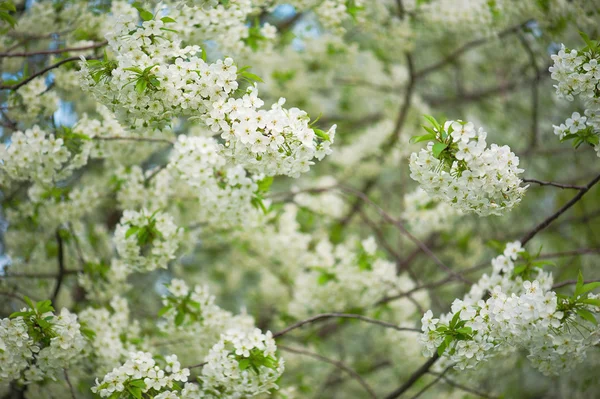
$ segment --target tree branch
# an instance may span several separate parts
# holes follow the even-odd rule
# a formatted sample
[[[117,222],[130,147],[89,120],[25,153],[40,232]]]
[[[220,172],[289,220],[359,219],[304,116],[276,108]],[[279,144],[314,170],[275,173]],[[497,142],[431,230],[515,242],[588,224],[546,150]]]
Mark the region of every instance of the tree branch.
[[[359,374],[355,371],[341,362],[336,360],[330,359],[321,355],[301,349],[288,347],[282,345],[278,345],[279,349],[293,353],[309,356],[324,362],[331,364],[347,373],[361,385],[368,393],[371,398],[378,398],[373,390]]]
[[[425,362],[419,369],[414,372],[404,384],[386,396],[385,399],[393,399],[397,398],[407,391],[413,385],[425,374],[426,374],[436,361],[439,359],[439,356],[436,352],[432,357]]]
[[[537,184],[543,186],[552,186],[557,187],[563,189],[571,189],[582,190],[586,188],[583,186],[556,183],[552,182],[542,181],[534,179],[523,179],[521,180],[525,183],[532,183]]]
[[[556,212],[542,222],[520,239],[521,244],[524,245],[528,242],[538,233],[544,229],[576,203],[597,183],[600,181],[600,175],[598,175],[584,187],[580,190],[578,194]]]
[[[107,45],[108,41],[102,41],[104,42],[95,43],[91,45],[81,47],[65,48],[50,50],[45,50],[34,52],[26,52],[14,53],[6,52],[0,53],[0,58],[19,57],[26,57],[40,55],[44,55],[61,54],[66,52],[70,52],[83,51],[94,49]]]
[[[409,331],[420,332],[421,330],[414,328],[400,327],[394,324],[370,318],[357,314],[335,313],[323,313],[298,322],[280,331],[273,334],[273,338],[277,338],[282,336],[293,330],[294,330],[308,324],[315,323],[315,322],[331,318],[338,318],[357,319],[365,322],[382,326],[387,328],[391,328],[400,331]]]

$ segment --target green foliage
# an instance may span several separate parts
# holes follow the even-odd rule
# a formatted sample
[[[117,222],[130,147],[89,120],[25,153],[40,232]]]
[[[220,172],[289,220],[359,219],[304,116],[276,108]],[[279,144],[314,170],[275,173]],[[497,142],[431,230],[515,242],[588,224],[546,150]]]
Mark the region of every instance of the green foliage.
[[[90,137],[84,134],[74,132],[71,128],[64,126],[60,126],[57,130],[56,134],[57,138],[62,138],[66,147],[72,155],[80,154],[85,141],[91,141]]]
[[[454,341],[469,340],[473,339],[472,333],[473,333],[471,328],[465,326],[467,321],[460,319],[460,310],[453,317],[448,326],[444,325],[439,325],[435,331],[444,337],[442,344],[438,347],[437,352],[440,357]],[[450,355],[454,354],[455,348],[450,348]]]
[[[151,71],[157,65],[152,65],[142,70],[141,68],[135,67],[124,68],[124,70],[133,72],[136,76],[125,85],[135,84],[135,89],[138,94],[142,94],[148,89],[154,91],[158,90],[160,85],[160,81],[153,75]]]
[[[151,244],[157,238],[163,238],[162,233],[157,229],[155,216],[158,211],[155,211],[148,219],[148,223],[144,226],[136,226],[130,225],[129,229],[126,231],[125,238],[128,238],[134,235],[137,237],[137,244],[143,249]]]
[[[573,295],[569,296],[559,294],[557,295],[559,299],[557,309],[560,311],[564,312],[564,320],[569,321],[570,317],[576,315],[585,320],[595,325],[599,324],[592,310],[595,310],[596,307],[600,307],[600,299],[588,297],[590,292],[600,287],[600,282],[585,283],[581,271],[579,271],[577,281]]]
[[[16,19],[8,12],[16,12],[16,9],[13,3],[9,1],[2,1],[4,2],[0,2],[0,20],[2,20],[6,22],[12,27],[14,27],[17,23]]]
[[[541,247],[536,255],[530,255],[527,251],[523,250],[519,253],[520,257],[516,262],[511,277],[513,279],[520,277],[524,280],[532,280],[537,274],[537,269],[543,269],[544,266],[555,266],[554,262],[546,260],[536,260],[539,256],[541,251]]]
[[[101,60],[94,59],[86,61],[88,69],[89,69],[90,75],[96,84],[109,79],[112,75],[112,71],[118,67],[117,62],[113,60],[109,60],[106,51],[104,53],[103,59]]]
[[[189,292],[186,297],[182,298],[170,297],[166,297],[168,304],[159,310],[158,317],[162,317],[170,311],[175,309],[175,325],[180,326],[184,323],[186,316],[193,322],[202,322],[203,320],[201,304],[191,299],[192,292]]]
[[[250,351],[249,357],[244,357],[236,354],[236,359],[238,362],[241,370],[245,370],[249,368],[257,374],[260,374],[260,366],[272,369],[276,369],[278,365],[277,360],[271,356],[265,356],[262,350],[255,348]]]
[[[29,309],[12,313],[9,317],[11,319],[22,317],[27,327],[27,334],[36,342],[46,346],[50,345],[51,339],[57,336],[50,321],[53,319],[54,315],[46,315],[47,313],[54,312],[54,309],[50,300],[46,300],[35,303],[29,298],[25,296],[24,299],[29,308]]]
[[[264,204],[265,195],[267,194],[273,182],[274,178],[273,176],[268,176],[261,180],[257,183],[258,187],[256,192],[254,193],[254,197],[252,198],[251,203],[256,209],[261,209],[265,214],[268,213],[268,210]]]
[[[250,72],[249,73],[250,66],[245,66],[243,67],[237,71],[238,76],[240,76],[242,80],[252,85],[255,82],[263,82],[263,80],[258,76]]]

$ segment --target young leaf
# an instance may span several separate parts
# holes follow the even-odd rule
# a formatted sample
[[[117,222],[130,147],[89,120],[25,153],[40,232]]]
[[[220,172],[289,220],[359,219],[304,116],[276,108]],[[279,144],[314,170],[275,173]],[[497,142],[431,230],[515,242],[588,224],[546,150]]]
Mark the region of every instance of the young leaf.
[[[578,308],[577,313],[581,318],[586,320],[594,324],[595,325],[599,324],[598,323],[594,315],[589,311],[585,309],[579,309]]]
[[[433,146],[432,150],[434,157],[439,159],[439,158],[441,154],[448,146],[448,145],[444,143],[436,142]]]

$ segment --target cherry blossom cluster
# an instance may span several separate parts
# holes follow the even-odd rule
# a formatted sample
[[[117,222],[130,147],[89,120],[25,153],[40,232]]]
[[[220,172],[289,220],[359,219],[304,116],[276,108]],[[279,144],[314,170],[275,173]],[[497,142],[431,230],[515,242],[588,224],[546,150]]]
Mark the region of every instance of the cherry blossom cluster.
[[[307,272],[298,273],[294,280],[294,294],[287,313],[299,318],[334,310],[340,311],[370,307],[384,296],[398,294],[402,287],[402,277],[396,275],[396,265],[379,256],[375,239],[371,237],[358,243],[353,241],[335,246],[326,240],[319,241],[316,245],[314,250],[306,260]]]
[[[580,50],[566,48],[563,43],[559,52],[551,57],[555,63],[549,68],[551,77],[558,82],[555,86],[558,96],[572,102],[577,96],[583,100],[585,107],[584,115],[578,112],[573,112],[570,118],[560,125],[554,125],[554,132],[561,141],[573,140],[574,147],[579,147],[583,142],[593,146],[600,157],[600,97],[598,91],[600,80],[600,56],[598,52],[599,44],[584,36],[587,46]]]
[[[202,370],[201,379],[204,391],[220,398],[229,398],[250,397],[266,393],[278,388],[277,381],[284,371],[284,361],[276,355],[276,346],[270,330],[263,334],[258,328],[243,330],[238,328],[229,330],[221,336],[221,340],[211,348],[205,359],[206,363]]]
[[[175,355],[167,356],[165,360],[166,366],[161,368],[151,354],[146,352],[131,352],[128,359],[123,365],[116,367],[110,372],[105,375],[101,381],[96,380],[96,385],[90,389],[102,397],[120,398],[139,397],[143,395],[154,398],[168,399],[173,397],[178,398],[177,392],[181,389],[177,382],[186,383],[191,372],[186,368],[182,368]]]
[[[130,320],[130,315],[129,306],[125,298],[117,296],[112,298],[108,306],[102,307],[89,307],[81,311],[79,315],[80,320],[84,323],[88,329],[94,332],[93,336],[90,340],[91,346],[91,350],[94,355],[94,362],[100,372],[107,372],[119,364],[128,356],[129,352],[136,351],[137,347],[132,343],[140,338],[140,327],[136,320]]]
[[[221,150],[227,158],[246,167],[250,171],[270,175],[283,174],[296,177],[301,173],[308,171],[314,157],[320,160],[331,152],[330,145],[334,139],[335,125],[327,133],[309,126],[310,119],[306,113],[296,108],[286,109],[281,106],[286,102],[282,98],[268,110],[258,110],[264,103],[258,96],[257,87],[250,86],[243,98],[233,98],[239,86],[238,79],[254,80],[258,78],[244,69],[238,70],[231,57],[209,64],[197,56],[201,51],[198,46],[181,47],[181,40],[164,24],[172,18],[165,17],[160,20],[145,20],[140,27],[131,19],[123,20],[108,37],[109,45],[116,54],[116,60],[92,60],[81,64],[82,85],[90,90],[98,100],[114,111],[120,120],[140,120],[160,123],[169,122],[172,118],[184,116],[199,118],[205,121],[215,134],[220,132],[226,143]]]
[[[326,132],[309,127],[310,118],[307,113],[297,108],[286,109],[282,107],[286,100],[282,98],[268,110],[258,110],[264,103],[258,96],[257,86],[251,86],[243,97],[215,103],[206,122],[214,132],[223,131],[221,136],[227,143],[222,149],[222,153],[233,162],[239,163],[253,173],[263,173],[267,175],[285,175],[296,177],[309,170],[314,158],[321,160],[332,152],[330,147],[335,137],[336,126],[334,125]]]
[[[518,168],[519,158],[507,147],[494,144],[487,148],[486,138],[487,134],[482,128],[476,129],[473,123],[460,121],[446,121],[442,126],[430,117],[432,127],[426,129],[429,133],[414,138],[415,142],[428,141],[427,147],[419,152],[411,154],[410,161],[411,178],[418,182],[433,200],[449,203],[456,209],[466,213],[473,212],[481,216],[500,215],[505,211],[509,210],[520,202],[526,188],[520,186],[522,182],[518,175],[524,171]]]
[[[600,332],[595,314],[600,311],[600,298],[589,292],[599,284],[584,284],[581,276],[572,297],[559,296],[551,290],[552,275],[540,269],[544,262],[539,261],[522,249],[518,241],[507,245],[504,253],[492,261],[493,271],[491,276],[484,275],[463,300],[457,299],[453,302],[451,312],[438,319],[428,310],[423,317],[421,342],[424,346],[424,353],[429,356],[436,352],[443,357],[443,364],[454,364],[458,369],[472,368],[498,354],[524,349],[529,352],[528,357],[536,368],[548,375],[570,370],[584,359],[586,349],[600,342]]]
[[[404,196],[404,208],[401,216],[412,233],[420,237],[425,237],[429,234],[436,232],[445,231],[450,228],[461,212],[447,202],[439,202],[432,200],[425,190],[419,187],[414,191]]]
[[[63,368],[67,368],[80,358],[87,343],[80,330],[80,325],[76,315],[63,308],[59,314],[55,314],[51,302],[47,300],[35,304],[28,300],[30,307],[14,313],[8,318],[0,319],[0,382],[8,382],[15,380],[28,383],[41,381],[48,378],[55,379],[61,376]]]
[[[158,326],[161,332],[170,339],[168,340],[176,343],[172,345],[173,350],[180,349],[191,362],[197,362],[197,359],[202,359],[207,355],[210,348],[219,340],[222,333],[232,328],[239,328],[250,329],[254,328],[254,320],[245,314],[235,315],[221,308],[215,304],[215,297],[211,294],[206,286],[195,285],[191,290],[184,281],[179,279],[173,279],[167,287],[169,294],[162,297],[163,308],[159,311],[159,315],[162,319]],[[192,348],[188,345],[189,341],[196,341]],[[197,337],[204,337],[198,342]]]
[[[47,184],[52,182],[59,173],[64,163],[69,160],[70,154],[62,138],[56,138],[54,134],[48,134],[37,125],[23,132],[18,131],[13,133],[10,143],[0,147],[0,184],[7,185],[10,180],[24,181],[31,180]]]
[[[8,100],[8,115],[28,124],[32,123],[39,118],[46,118],[51,116],[59,108],[59,99],[56,93],[48,90],[44,77],[37,77],[27,85],[23,87],[18,91],[11,93]]]
[[[219,151],[219,146],[215,138],[198,136],[194,137],[180,135],[175,145],[168,165],[168,169],[176,172],[176,176],[182,180],[191,188],[190,195],[199,200],[198,219],[202,222],[217,227],[238,226],[244,224],[252,225],[252,220],[258,217],[259,211],[255,206],[262,175],[258,174],[249,177],[244,167],[228,165],[225,158]]]
[[[169,261],[175,258],[175,253],[178,247],[181,231],[174,223],[172,217],[164,213],[156,212],[150,214],[149,210],[143,209],[139,212],[128,210],[124,211],[123,216],[114,233],[114,240],[117,251],[124,262],[134,269],[148,271],[160,268],[166,268]]]
[[[230,54],[238,54],[245,53],[248,49],[256,51],[268,48],[276,36],[276,28],[268,23],[260,25],[250,24],[246,21],[252,20],[251,15],[258,10],[251,0],[236,0],[215,4],[191,2],[187,4],[177,1],[169,2],[177,5],[170,10],[170,16],[178,22],[178,32],[188,42],[200,42],[208,40],[213,40],[219,43],[221,51]]]

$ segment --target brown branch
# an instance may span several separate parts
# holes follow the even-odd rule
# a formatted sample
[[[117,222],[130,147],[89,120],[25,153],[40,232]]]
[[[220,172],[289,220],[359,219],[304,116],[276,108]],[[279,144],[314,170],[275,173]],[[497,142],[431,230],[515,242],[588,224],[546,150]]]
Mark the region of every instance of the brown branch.
[[[26,304],[27,304],[27,302],[24,298],[17,294],[8,292],[0,292],[0,296],[3,296],[11,298],[16,299]]]
[[[94,140],[109,141],[135,141],[158,142],[162,142],[167,143],[173,145],[175,140],[171,140],[163,138],[140,137],[132,137],[118,136],[102,137],[99,136],[91,138]]]
[[[439,356],[436,352],[432,357],[425,362],[419,369],[414,372],[404,384],[386,396],[385,399],[393,399],[397,398],[407,391],[413,385],[425,374],[426,374],[436,361],[439,359]]]
[[[362,192],[360,192],[348,186],[340,185],[341,189],[354,195],[361,199],[361,200],[375,208],[376,210],[385,221],[390,223],[400,230],[405,236],[415,244],[431,259],[441,268],[449,274],[455,277],[468,283],[472,283],[471,282],[458,274],[445,265],[426,245],[407,230],[401,222],[392,217],[380,207],[371,200]]]
[[[554,284],[551,289],[555,289],[563,287],[570,285],[577,284],[578,280],[567,280],[562,282]],[[595,279],[591,280],[586,280],[585,279],[584,284],[586,284],[594,282],[600,282],[600,279]]]
[[[0,275],[0,279],[9,278],[31,278],[52,279],[57,279],[59,274],[55,273],[11,273],[4,275]],[[64,276],[76,274],[81,272],[78,270],[64,270],[63,273]]]
[[[57,259],[59,271],[56,277],[56,284],[51,299],[52,303],[55,305],[62,285],[65,274],[64,251],[64,245],[63,240],[60,234],[60,229],[57,229],[55,235],[57,242],[58,246]]]
[[[533,150],[537,146],[539,135],[539,84],[542,76],[537,65],[536,56],[532,48],[523,34],[519,34],[518,37],[526,52],[535,75],[531,85],[531,111],[532,115],[531,124],[531,138],[526,152]]]
[[[327,363],[331,364],[350,375],[354,379],[366,390],[371,398],[377,398],[377,397],[374,391],[358,373],[343,363],[339,361],[331,359],[321,355],[301,349],[288,347],[282,345],[278,345],[279,349],[293,353],[309,356]]]
[[[76,399],[76,397],[75,392],[70,380],[66,369],[63,369],[65,379],[69,388],[71,396],[72,399]]]
[[[105,46],[108,42],[104,40],[103,42],[95,43],[91,45],[80,47],[66,48],[50,50],[45,50],[34,52],[30,52],[12,53],[8,52],[0,53],[0,58],[17,57],[26,57],[40,55],[44,55],[61,54],[67,52],[72,52],[89,50],[94,49]]]
[[[0,90],[11,90],[16,91],[21,87],[27,84],[36,78],[43,75],[48,72],[66,63],[80,60],[80,57],[74,56],[62,60],[39,71],[33,74],[27,78],[20,82],[14,85],[0,85]]]
[[[600,181],[600,175],[598,175],[584,187],[580,190],[578,194],[556,212],[539,224],[532,230],[526,234],[523,238],[520,239],[521,244],[524,245],[528,242],[537,234],[544,229],[576,203],[597,183]]]
[[[474,40],[467,43],[460,47],[438,62],[426,67],[415,73],[415,78],[419,79],[437,70],[442,68],[458,59],[463,53],[487,43],[490,39],[486,37]],[[508,28],[498,34],[496,38],[501,38],[520,31],[521,29],[528,21]]]
[[[463,391],[480,397],[486,399],[498,399],[498,398],[466,386],[449,379],[449,378],[441,373],[438,373],[430,370],[428,373],[433,375],[440,376],[444,382],[451,386],[459,389]]]
[[[532,183],[537,184],[541,186],[552,186],[557,187],[563,189],[571,189],[582,190],[586,188],[583,186],[574,185],[557,183],[552,182],[542,181],[534,179],[523,179],[521,180],[525,183]]]
[[[452,366],[452,364],[444,369],[442,373],[439,373],[435,380],[430,383],[421,389],[418,393],[414,395],[411,399],[416,399],[418,398],[429,389],[435,385],[436,383],[440,381],[449,370]]]
[[[207,362],[203,362],[195,365],[185,367],[185,368],[190,369],[198,368],[202,367],[207,364]]]
[[[277,338],[282,336],[293,330],[294,330],[308,324],[315,323],[315,322],[331,318],[338,318],[357,319],[365,322],[382,326],[387,328],[391,328],[400,331],[409,331],[420,332],[421,330],[414,328],[400,327],[394,324],[370,318],[357,314],[335,313],[323,313],[298,322],[280,331],[273,334],[273,338]]]

